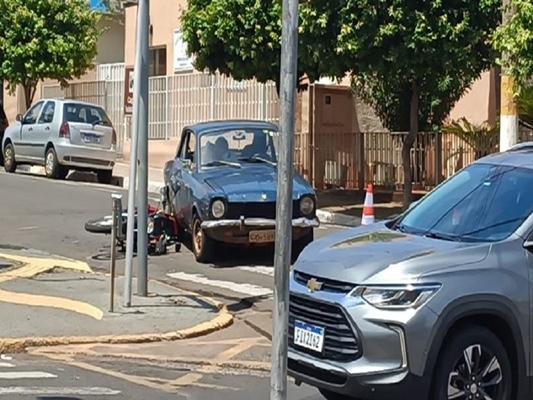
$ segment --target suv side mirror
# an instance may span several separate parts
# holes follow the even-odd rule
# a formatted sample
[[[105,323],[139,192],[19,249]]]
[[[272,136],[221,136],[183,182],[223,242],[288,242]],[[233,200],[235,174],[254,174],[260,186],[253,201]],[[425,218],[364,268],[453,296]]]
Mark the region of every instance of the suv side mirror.
[[[16,117],[16,121],[23,123],[23,115],[21,114],[17,114]]]

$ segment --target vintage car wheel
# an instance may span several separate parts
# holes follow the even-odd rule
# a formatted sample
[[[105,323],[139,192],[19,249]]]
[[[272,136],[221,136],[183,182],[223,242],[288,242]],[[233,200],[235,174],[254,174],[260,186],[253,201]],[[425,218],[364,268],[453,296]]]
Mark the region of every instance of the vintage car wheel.
[[[294,241],[292,245],[292,262],[294,263],[297,259],[306,246],[311,243],[314,239],[314,231],[315,230],[311,229],[306,234],[299,239]]]
[[[201,221],[199,217],[195,215],[194,217],[192,231],[192,248],[197,262],[205,263],[211,261],[215,251],[215,247],[216,243],[213,239],[206,235],[204,231],[201,227]]]

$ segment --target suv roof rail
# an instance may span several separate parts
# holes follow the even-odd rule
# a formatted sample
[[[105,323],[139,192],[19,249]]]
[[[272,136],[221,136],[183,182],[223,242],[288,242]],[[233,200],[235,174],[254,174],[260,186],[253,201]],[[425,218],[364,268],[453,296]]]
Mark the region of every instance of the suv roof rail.
[[[533,151],[533,141],[529,141],[525,142],[519,143],[510,147],[507,151],[507,152],[520,151],[525,150],[529,150]]]

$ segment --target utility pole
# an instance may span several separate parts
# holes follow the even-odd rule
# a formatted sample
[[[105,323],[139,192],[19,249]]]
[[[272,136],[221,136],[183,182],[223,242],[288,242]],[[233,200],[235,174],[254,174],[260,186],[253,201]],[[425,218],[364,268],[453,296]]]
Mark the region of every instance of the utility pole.
[[[518,124],[519,120],[518,113],[518,99],[514,96],[516,87],[513,78],[509,76],[507,68],[502,66],[501,87],[500,123],[500,136],[499,149],[501,153],[509,148],[518,143],[519,136],[518,133]],[[503,12],[502,21],[504,25],[510,20],[516,11],[510,0],[503,0]],[[505,52],[501,55],[503,60],[508,60],[509,56]]]
[[[139,171],[138,178],[138,207],[137,230],[137,296],[148,296],[148,236],[147,232],[148,218],[148,112],[149,89],[148,87],[149,30],[149,0],[138,0],[138,21],[137,30],[139,31],[136,53],[140,56],[136,57],[135,74],[135,84],[139,83],[139,97],[135,99],[139,102],[137,118],[138,138],[139,143],[138,154]]]
[[[282,0],[282,32],[280,78],[280,99],[281,103],[280,124],[280,135],[278,155],[278,177],[276,223],[276,234],[274,264],[274,295],[272,351],[271,360],[272,366],[270,392],[270,400],[287,400],[287,369],[289,298],[289,278],[291,259],[292,229],[292,200],[294,168],[293,164],[294,154],[295,106],[295,92],[297,85],[298,27],[298,0]]]
[[[139,167],[137,229],[137,242],[138,270],[137,277],[138,295],[147,296],[147,179],[147,148],[148,114],[148,64],[149,0],[140,0],[137,5],[136,49],[135,53],[133,99],[133,115],[130,162],[129,180],[126,252],[124,302],[125,307],[131,307],[132,289],[133,255],[135,218],[135,206],[137,179],[137,167]],[[140,252],[144,244],[144,252]]]

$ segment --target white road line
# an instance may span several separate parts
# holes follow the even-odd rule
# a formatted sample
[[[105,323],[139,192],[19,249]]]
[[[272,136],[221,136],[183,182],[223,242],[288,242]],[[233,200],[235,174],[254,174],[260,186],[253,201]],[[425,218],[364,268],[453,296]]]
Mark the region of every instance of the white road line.
[[[255,297],[256,296],[272,295],[273,291],[267,288],[266,288],[251,284],[238,283],[230,281],[212,280],[202,275],[178,272],[167,274],[168,277],[181,280],[197,283],[199,284],[212,286],[230,290],[234,292],[244,294]]]
[[[0,362],[0,368],[11,368],[15,367],[15,365],[8,363],[4,362]]]
[[[274,276],[274,269],[273,267],[263,266],[239,266],[238,269],[249,272],[256,273],[269,276]]]
[[[48,373],[39,371],[22,371],[20,372],[0,372],[0,380],[5,379],[9,380],[16,379],[34,379],[53,378],[57,378],[57,376],[53,374]]]
[[[22,395],[45,396],[71,396],[75,395],[80,396],[93,396],[116,395],[121,394],[121,391],[100,387],[70,387],[72,388],[64,387],[0,387],[0,395]]]

